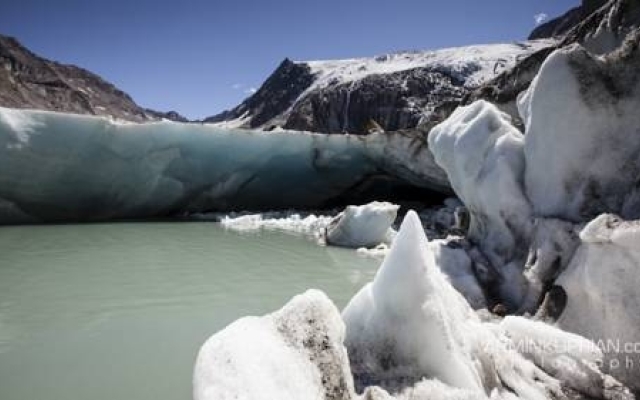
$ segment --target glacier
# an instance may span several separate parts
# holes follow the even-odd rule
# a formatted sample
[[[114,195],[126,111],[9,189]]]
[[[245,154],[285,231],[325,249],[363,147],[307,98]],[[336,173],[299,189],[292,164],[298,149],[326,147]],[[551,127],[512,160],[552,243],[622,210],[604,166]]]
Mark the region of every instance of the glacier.
[[[458,342],[462,334],[454,322],[474,318],[472,311],[458,293],[446,281],[435,265],[433,255],[428,251],[427,240],[418,217],[412,211],[406,216],[390,251],[372,282],[355,295],[342,313],[347,327],[346,343],[356,380],[367,386],[375,383],[392,389],[407,381],[418,381],[425,376],[439,378],[443,383],[463,389],[479,390],[481,386],[480,378],[466,356],[469,345]],[[414,335],[415,332],[429,332],[426,336]]]
[[[0,108],[0,223],[100,220],[127,218],[143,218],[212,211],[299,209],[318,209],[341,203],[372,188],[406,186],[448,192],[448,183],[443,171],[435,164],[424,139],[404,133],[361,136],[317,134],[291,131],[265,132],[218,128],[210,125],[177,123],[167,121],[143,124],[125,123],[104,118],[48,112]],[[412,157],[398,155],[411,150]]]

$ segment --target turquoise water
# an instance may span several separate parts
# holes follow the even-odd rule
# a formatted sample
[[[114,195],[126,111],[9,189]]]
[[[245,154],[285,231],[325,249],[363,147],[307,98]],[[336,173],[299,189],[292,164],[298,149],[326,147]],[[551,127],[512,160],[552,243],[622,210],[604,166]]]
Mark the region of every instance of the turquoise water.
[[[312,287],[322,289],[341,307],[372,277],[380,261],[359,257],[354,251],[320,246],[307,239],[279,233],[241,234],[225,231],[213,223],[194,223],[134,223],[9,227],[0,227],[0,399],[5,400],[145,400],[186,400],[191,398],[191,372],[197,349],[206,338],[232,321],[244,315],[260,315],[278,309],[294,295]]]

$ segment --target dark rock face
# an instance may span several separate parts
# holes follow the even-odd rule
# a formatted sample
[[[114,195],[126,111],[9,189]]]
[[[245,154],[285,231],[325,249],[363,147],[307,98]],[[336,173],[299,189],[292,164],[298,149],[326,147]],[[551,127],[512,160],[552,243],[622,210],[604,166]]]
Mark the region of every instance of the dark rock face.
[[[585,17],[589,15],[605,5],[609,0],[582,0],[582,2],[581,6],[583,10],[583,16]]]
[[[283,122],[276,119],[282,112],[290,107],[294,102],[313,82],[314,78],[308,65],[293,62],[287,58],[278,67],[256,93],[248,98],[237,107],[214,116],[206,118],[203,122],[211,123],[240,118],[246,114],[253,116],[247,126],[253,128],[264,126],[268,129],[272,125],[281,125]]]
[[[560,37],[569,31],[582,21],[585,17],[595,10],[589,11],[585,9],[584,4],[571,9],[564,14],[556,18],[550,20],[536,27],[531,33],[527,39],[532,40],[546,38]],[[607,1],[599,1],[603,4]]]
[[[378,126],[387,131],[395,131],[415,127],[423,116],[425,107],[435,104],[460,101],[467,92],[463,82],[444,72],[426,68],[417,68],[411,70],[383,75],[370,75],[361,80],[320,89],[303,98],[294,106],[284,127],[288,129],[316,131],[331,133],[347,132],[361,134],[368,133],[370,126]]]
[[[591,52],[597,54],[602,54],[610,52],[619,47],[624,41],[628,34],[640,26],[640,0],[611,0],[603,7],[599,8],[594,12],[586,16],[582,21],[566,34],[559,46],[565,46],[574,43],[580,43]]]
[[[165,114],[143,109],[134,102],[130,96],[91,72],[75,66],[62,64],[39,57],[21,45],[16,39],[0,35],[0,106],[15,108],[25,108],[47,110],[71,113],[111,116],[130,121],[141,122],[166,118],[174,120],[187,120],[175,112]]]
[[[542,24],[535,28],[531,33],[528,38],[530,40],[557,37],[564,35],[581,21],[584,15],[584,9],[580,6],[572,9],[563,15]]]
[[[583,21],[587,17],[602,7],[607,3],[607,0],[583,0],[581,5],[570,10],[561,16],[540,25],[533,30],[529,37],[529,40],[557,37],[563,36]]]

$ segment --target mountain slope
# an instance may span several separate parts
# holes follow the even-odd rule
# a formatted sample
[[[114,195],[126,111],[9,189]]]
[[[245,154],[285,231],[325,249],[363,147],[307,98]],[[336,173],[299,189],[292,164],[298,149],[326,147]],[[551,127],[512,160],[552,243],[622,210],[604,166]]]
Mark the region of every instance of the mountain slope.
[[[100,77],[84,69],[71,65],[67,65],[45,59],[33,53],[20,44],[15,38],[0,35],[0,106],[15,108],[27,108],[83,114],[112,116],[120,119],[138,122],[163,119],[169,119],[186,121],[186,119],[175,112],[164,113],[145,109],[136,104],[131,97]]]
[[[444,105],[459,102],[466,94],[505,70],[512,68],[518,60],[538,50],[551,46],[556,42],[547,40],[509,44],[485,45],[428,51],[401,52],[370,58],[324,61],[293,62],[287,59],[274,72],[257,92],[235,108],[204,120],[226,126],[269,129],[279,126],[287,129],[304,130],[327,133],[366,133],[374,128],[392,131],[413,128],[423,119]]]
[[[203,122],[212,123],[231,121],[237,125],[253,128],[259,127],[266,124],[294,102],[315,80],[309,65],[294,62],[286,58],[277,68],[256,93],[249,97],[238,106],[232,109],[211,117],[206,118]]]
[[[640,25],[640,0],[583,0],[580,6],[534,30],[530,37],[551,37],[555,38],[513,44],[474,46],[434,51],[393,53],[379,57],[329,61],[293,62],[286,59],[257,93],[235,108],[204,120],[226,126],[271,130],[276,127],[327,133],[340,133],[345,132],[361,134],[376,130],[392,131],[418,129],[424,133],[443,120],[460,104],[468,104],[479,99],[485,99],[495,103],[515,118],[515,124],[519,123],[515,102],[517,95],[527,89],[543,62],[553,50],[579,42],[594,54],[604,54],[618,47],[629,32]],[[277,95],[272,94],[275,86]]]

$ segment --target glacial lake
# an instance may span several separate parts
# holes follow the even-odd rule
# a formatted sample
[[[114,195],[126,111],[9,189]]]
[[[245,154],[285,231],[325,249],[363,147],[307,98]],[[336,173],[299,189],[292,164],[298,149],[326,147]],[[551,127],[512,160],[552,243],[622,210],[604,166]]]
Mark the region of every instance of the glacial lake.
[[[356,291],[373,277],[380,261],[359,256],[352,250],[319,246],[310,239],[272,232],[238,234],[208,222],[159,222],[5,227],[0,227],[0,400],[46,399],[51,400],[191,400],[192,367],[199,347],[209,336],[237,318],[247,315],[261,315],[278,309],[293,296],[310,288],[322,289],[342,308]]]

